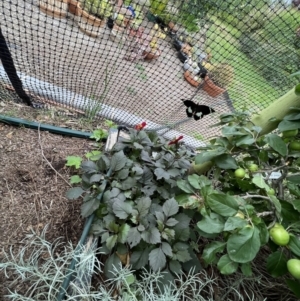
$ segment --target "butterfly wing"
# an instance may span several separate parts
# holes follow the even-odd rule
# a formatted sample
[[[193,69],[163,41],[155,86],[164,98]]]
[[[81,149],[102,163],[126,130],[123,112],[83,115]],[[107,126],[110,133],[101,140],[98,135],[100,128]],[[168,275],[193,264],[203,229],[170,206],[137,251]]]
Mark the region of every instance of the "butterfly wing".
[[[208,115],[215,112],[216,111],[212,108],[208,106],[204,105],[196,105],[194,112],[194,119],[197,120],[201,119],[202,118],[206,115]]]
[[[193,111],[191,107],[187,107],[186,112],[186,113],[188,117],[192,117],[193,115]]]
[[[183,100],[182,98],[182,102],[183,101],[185,106],[187,107],[186,112],[186,113],[188,117],[192,117],[194,115],[195,109],[196,104],[192,101],[188,100]]]

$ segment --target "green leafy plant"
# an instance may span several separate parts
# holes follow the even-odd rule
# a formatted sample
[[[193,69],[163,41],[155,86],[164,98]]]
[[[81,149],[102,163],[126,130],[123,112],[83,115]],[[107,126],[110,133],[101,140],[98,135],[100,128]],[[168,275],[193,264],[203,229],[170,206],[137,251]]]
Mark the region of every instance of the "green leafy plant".
[[[214,139],[195,157],[194,171],[199,172],[177,183],[180,189],[186,193],[176,196],[180,206],[193,207],[200,211],[202,218],[196,223],[200,233],[212,241],[203,248],[202,257],[206,264],[216,264],[222,274],[231,274],[240,269],[244,275],[251,275],[251,263],[262,247],[267,245],[271,254],[267,260],[267,270],[274,278],[287,274],[287,262],[289,258],[299,258],[300,239],[296,236],[300,232],[299,199],[300,193],[299,180],[300,168],[299,170],[300,156],[299,148],[295,148],[295,142],[299,141],[300,115],[299,109],[294,108],[294,112],[286,115],[283,120],[279,122],[276,132],[264,135],[260,134],[262,129],[252,123],[248,113],[233,113],[220,115],[221,122],[217,124],[222,126],[222,136]],[[299,297],[299,290],[295,288],[297,280],[290,280],[286,283],[294,293]],[[243,176],[237,176],[236,170],[243,170]],[[273,226],[279,223],[282,228],[274,230]],[[204,174],[209,175],[209,179]]]
[[[155,271],[164,270],[171,275],[181,272],[183,262],[186,267],[196,265],[199,270],[200,265],[193,250],[187,242],[190,238],[190,232],[189,225],[191,218],[182,211],[174,197],[180,191],[176,181],[185,177],[190,166],[191,152],[179,143],[180,137],[170,142],[152,132],[148,134],[143,130],[145,123],[134,128],[129,130],[128,139],[123,138],[115,144],[110,154],[103,155],[96,161],[86,161],[81,164],[82,176],[82,186],[70,189],[66,196],[72,199],[84,194],[84,201],[82,207],[82,216],[87,217],[91,214],[95,213],[97,217],[92,226],[92,233],[99,236],[103,244],[102,251],[110,255],[105,264],[106,275],[109,276],[113,266],[117,265],[122,261],[117,254],[131,254],[130,263],[135,270],[148,265]],[[103,196],[103,201],[101,205],[98,196],[102,190],[101,185],[109,169],[113,173],[107,180],[109,184]]]

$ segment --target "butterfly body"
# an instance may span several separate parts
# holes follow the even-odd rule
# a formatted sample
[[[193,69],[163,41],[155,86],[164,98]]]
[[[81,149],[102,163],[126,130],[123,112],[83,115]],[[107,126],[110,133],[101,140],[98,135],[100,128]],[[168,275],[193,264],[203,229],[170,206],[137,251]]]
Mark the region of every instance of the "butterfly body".
[[[182,99],[183,102],[186,107],[186,113],[188,117],[192,117],[196,120],[199,120],[205,116],[215,112],[215,110],[214,109],[210,107],[205,105],[201,105],[197,104],[190,100],[184,100]]]

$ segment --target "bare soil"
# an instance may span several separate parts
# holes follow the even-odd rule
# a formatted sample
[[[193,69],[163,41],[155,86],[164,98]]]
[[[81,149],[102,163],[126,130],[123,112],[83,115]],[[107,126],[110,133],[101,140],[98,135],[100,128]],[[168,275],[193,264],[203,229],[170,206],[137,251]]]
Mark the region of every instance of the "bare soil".
[[[74,155],[82,156],[88,151],[92,149],[94,141],[51,134],[47,132],[12,126],[0,122],[0,210],[1,214],[0,225],[1,238],[0,243],[0,261],[3,261],[3,251],[8,251],[11,247],[12,253],[17,254],[24,245],[22,241],[31,230],[39,233],[48,225],[46,239],[51,242],[60,237],[67,245],[68,241],[76,245],[83,229],[83,221],[80,216],[80,210],[81,200],[75,201],[70,201],[65,198],[65,193],[70,188],[69,177],[75,172],[65,166],[67,155]],[[46,111],[38,111],[19,104],[4,102],[0,99],[0,114],[11,113],[32,121],[33,117],[39,122],[45,123],[51,119],[53,124],[80,129],[88,131],[91,124],[85,123],[80,124],[77,119],[72,120],[70,116],[58,116],[59,110],[52,108]],[[6,279],[2,273],[0,277],[0,301],[7,293],[7,289],[22,289],[22,283],[14,284],[13,277]],[[52,113],[56,118],[51,118]]]

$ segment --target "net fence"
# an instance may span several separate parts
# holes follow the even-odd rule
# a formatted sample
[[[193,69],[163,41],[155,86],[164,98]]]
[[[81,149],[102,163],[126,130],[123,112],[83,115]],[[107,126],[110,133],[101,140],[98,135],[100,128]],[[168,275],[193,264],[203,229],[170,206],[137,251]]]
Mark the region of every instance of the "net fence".
[[[2,0],[0,4],[0,26],[8,51],[4,51],[3,43],[0,44],[1,59],[0,72],[0,100],[4,89],[19,80],[25,91],[17,91],[26,102],[26,95],[35,103],[35,95],[50,102],[84,111],[89,117],[108,119],[128,127],[146,120],[149,129],[161,131],[169,138],[183,134],[185,142],[194,147],[202,145],[208,138],[218,134],[218,127],[210,127],[218,121],[218,116],[223,113],[244,109],[254,113],[266,107],[293,87],[297,81],[289,75],[300,70],[300,1],[249,0],[206,0],[68,0]],[[10,78],[14,63],[18,77]],[[194,101],[192,105],[183,103],[182,99]]]

